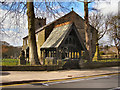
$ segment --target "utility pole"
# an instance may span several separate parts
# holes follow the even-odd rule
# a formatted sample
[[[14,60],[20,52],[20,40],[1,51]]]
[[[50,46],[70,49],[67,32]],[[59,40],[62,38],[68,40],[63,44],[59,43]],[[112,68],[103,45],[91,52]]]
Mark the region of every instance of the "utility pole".
[[[86,47],[89,53],[89,58],[91,62],[92,57],[92,53],[91,40],[91,32],[89,28],[89,24],[88,13],[88,3],[91,3],[86,0],[84,0],[84,15],[85,13],[84,17],[85,21],[84,23],[85,35],[86,43]]]

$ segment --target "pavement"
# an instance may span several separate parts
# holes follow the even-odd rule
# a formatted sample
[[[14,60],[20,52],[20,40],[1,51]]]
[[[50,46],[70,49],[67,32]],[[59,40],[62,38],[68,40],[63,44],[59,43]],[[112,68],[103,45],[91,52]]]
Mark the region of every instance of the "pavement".
[[[1,84],[6,85],[13,84],[22,83],[33,82],[48,81],[53,80],[68,79],[79,77],[95,76],[96,75],[112,74],[117,73],[120,71],[119,68],[120,67],[108,67],[104,68],[90,69],[79,69],[67,70],[51,71],[2,71],[2,76],[1,74],[2,82],[0,82]]]

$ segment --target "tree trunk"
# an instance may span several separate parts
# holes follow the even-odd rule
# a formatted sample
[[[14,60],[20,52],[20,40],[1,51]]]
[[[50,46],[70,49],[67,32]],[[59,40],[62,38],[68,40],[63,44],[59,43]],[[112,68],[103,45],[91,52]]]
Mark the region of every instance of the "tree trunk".
[[[99,49],[99,45],[98,41],[99,39],[98,38],[98,30],[96,34],[97,34],[96,36],[97,36],[96,40],[97,38],[96,43],[96,53],[95,51],[96,55],[98,61],[101,57],[100,56]]]
[[[28,25],[29,39],[29,50],[30,48],[29,52],[29,56],[31,63],[31,65],[39,65],[40,63],[38,59],[37,47],[36,43],[35,32],[34,17],[35,19],[34,9],[33,2],[31,2],[27,1],[27,11],[28,21]]]
[[[91,43],[90,35],[90,31],[88,27],[88,22],[89,24],[88,17],[88,4],[87,0],[84,0],[84,7],[85,17],[84,15],[85,21],[85,27],[84,25],[85,33],[86,43],[86,47],[89,53],[89,56],[88,56],[91,62],[92,58],[92,54]]]
[[[116,45],[117,51],[117,58],[120,58],[120,55],[118,47]]]
[[[114,40],[115,46],[117,50],[117,58],[119,58],[119,47],[117,42],[115,38]]]
[[[120,54],[118,49],[118,58],[120,58]]]

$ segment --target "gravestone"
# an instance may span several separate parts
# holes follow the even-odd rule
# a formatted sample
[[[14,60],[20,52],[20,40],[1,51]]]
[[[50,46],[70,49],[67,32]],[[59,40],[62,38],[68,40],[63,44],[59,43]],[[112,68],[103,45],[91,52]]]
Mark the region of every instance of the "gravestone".
[[[23,49],[20,53],[20,65],[26,65],[25,54],[24,50]]]

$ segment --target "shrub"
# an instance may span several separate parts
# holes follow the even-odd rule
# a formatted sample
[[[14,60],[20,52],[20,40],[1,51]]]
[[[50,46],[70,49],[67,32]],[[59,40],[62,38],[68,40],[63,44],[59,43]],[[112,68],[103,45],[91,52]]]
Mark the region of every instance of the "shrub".
[[[100,51],[99,54],[101,55],[105,55],[104,51]]]

